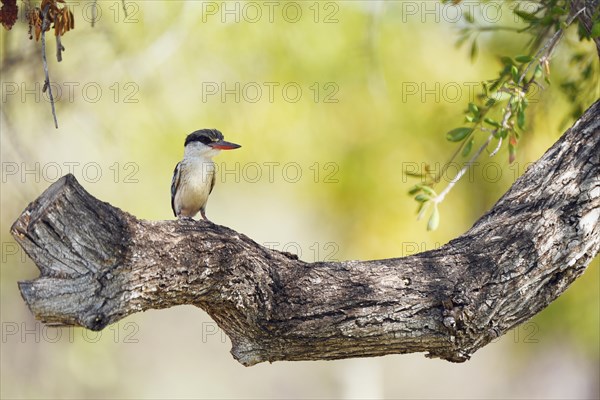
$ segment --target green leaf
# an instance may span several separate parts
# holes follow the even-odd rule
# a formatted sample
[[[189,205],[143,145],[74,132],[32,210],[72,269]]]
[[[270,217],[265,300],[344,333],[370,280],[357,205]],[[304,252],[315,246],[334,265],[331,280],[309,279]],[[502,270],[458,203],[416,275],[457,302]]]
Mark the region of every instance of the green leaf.
[[[508,146],[509,154],[509,164],[511,164],[515,161],[516,157],[516,147],[511,143],[510,142]]]
[[[539,23],[543,26],[550,26],[557,22],[553,16],[548,14],[539,19]],[[566,23],[563,27],[562,25],[561,28],[566,28]]]
[[[487,116],[484,120],[486,123],[492,126],[496,127],[500,127],[500,123],[490,118],[487,118]]]
[[[543,76],[543,70],[541,66],[542,65],[537,65],[534,71],[534,76],[537,80],[538,79]]]
[[[470,134],[473,130],[472,128],[464,127],[460,127],[447,132],[446,137],[447,140],[451,142],[458,142],[462,140]]]
[[[468,33],[464,34],[456,40],[455,46],[456,48],[460,48],[464,43],[465,41],[469,39],[470,35]]]
[[[591,31],[590,36],[592,38],[600,37],[600,21],[598,21],[594,23],[594,24]]]
[[[493,97],[496,102],[498,102],[510,99],[511,95],[511,94],[505,91],[500,91],[493,94]]]
[[[572,65],[580,62],[585,59],[586,55],[586,53],[580,52],[582,53],[577,53],[573,55],[570,61],[570,62]],[[600,23],[598,23],[596,24],[600,24]]]
[[[421,191],[421,187],[418,185],[412,186],[408,193],[410,195],[414,195],[419,192]]]
[[[515,57],[515,60],[518,62],[523,63],[527,63],[533,60],[533,57],[524,55],[520,56]]]
[[[491,92],[495,92],[502,83],[501,79],[499,79],[497,80],[492,82],[490,86],[489,87],[489,91]]]
[[[486,82],[482,81],[481,84],[483,91],[484,94],[487,98],[488,94],[488,84]]]
[[[463,157],[466,157],[471,151],[474,143],[474,139],[471,139],[465,146],[463,149],[462,154]]]
[[[421,219],[427,210],[431,203],[432,202],[423,202],[425,203],[421,203],[418,209],[418,211],[417,220],[421,220]]]
[[[513,65],[511,68],[511,74],[514,82],[517,83],[519,80],[519,71],[517,67]]]
[[[422,186],[421,189],[426,192],[429,196],[434,197],[438,196],[437,195],[435,191],[431,188],[428,186]]]
[[[464,15],[467,22],[471,24],[474,23],[474,18],[472,14],[467,11]]]
[[[593,66],[591,62],[583,69],[582,74],[582,76],[583,80],[587,80],[590,79],[593,73]]]
[[[471,102],[470,101],[468,105],[468,109],[473,115],[474,116],[478,116],[479,114],[479,110],[477,106],[473,103]]]
[[[514,64],[513,60],[509,57],[508,56],[504,56],[500,58],[500,61],[506,66],[510,66],[514,65]]]
[[[478,47],[476,39],[474,39],[471,46],[470,57],[470,58],[472,62],[476,60],[478,53]]]
[[[528,13],[526,12],[515,8],[514,13],[515,14],[520,17],[524,20],[529,22],[538,20],[537,16],[536,18],[535,15],[536,14]]]
[[[500,138],[504,139],[507,137],[508,133],[507,129],[502,128],[498,128],[500,129],[495,130],[493,134],[495,138],[500,139]]]
[[[437,205],[435,205],[431,216],[428,221],[427,228],[428,231],[432,231],[437,229],[439,225],[439,221],[440,217],[439,212]]]
[[[430,200],[430,196],[429,196],[425,194],[417,194],[419,195],[415,196],[415,200],[419,202],[424,202]]]
[[[517,123],[520,129],[524,130],[525,122],[525,113],[523,109],[521,108],[519,108],[517,115]]]

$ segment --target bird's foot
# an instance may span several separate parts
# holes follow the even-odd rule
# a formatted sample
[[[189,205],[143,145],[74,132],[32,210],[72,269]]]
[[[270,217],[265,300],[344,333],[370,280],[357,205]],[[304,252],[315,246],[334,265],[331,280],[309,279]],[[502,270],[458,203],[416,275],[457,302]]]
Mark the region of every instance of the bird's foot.
[[[204,210],[199,211],[201,212],[202,219],[203,219],[208,222],[213,222],[211,221],[207,218]]]

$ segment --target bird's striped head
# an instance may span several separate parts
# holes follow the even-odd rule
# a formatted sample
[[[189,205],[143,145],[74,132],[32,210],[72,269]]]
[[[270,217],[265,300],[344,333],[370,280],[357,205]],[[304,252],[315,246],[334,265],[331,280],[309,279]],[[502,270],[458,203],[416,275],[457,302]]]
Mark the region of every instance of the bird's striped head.
[[[225,141],[222,133],[216,129],[202,129],[193,132],[186,137],[184,145],[186,149],[186,152],[190,152],[198,154],[204,154],[208,156],[213,156],[217,154],[219,150],[229,150],[242,147],[237,144]]]

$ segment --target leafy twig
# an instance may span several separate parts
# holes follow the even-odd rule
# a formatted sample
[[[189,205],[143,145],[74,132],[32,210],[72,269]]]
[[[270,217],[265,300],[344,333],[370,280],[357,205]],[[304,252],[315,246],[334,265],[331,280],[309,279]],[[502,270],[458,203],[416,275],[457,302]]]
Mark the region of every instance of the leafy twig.
[[[581,13],[585,11],[585,6],[576,13],[569,18],[566,22],[565,26],[554,33],[554,34],[542,48],[538,50],[534,58],[539,60],[540,64],[544,65],[547,63],[555,48],[564,33],[564,28],[568,27]],[[530,68],[533,64],[532,60],[527,66],[524,71],[522,76],[518,83],[519,84],[521,83]]]
[[[437,196],[432,200],[437,204],[441,203],[452,188],[462,177],[470,167],[481,154],[489,144],[493,138],[495,134],[490,134],[485,142],[470,159],[457,174],[449,183],[443,191]]]
[[[485,118],[486,114],[501,100],[488,97],[485,107],[480,108],[473,103],[469,103],[467,114],[467,121],[474,124],[470,127],[461,127],[449,131],[446,136],[449,141],[461,143],[439,175],[414,186],[409,193],[420,203],[418,219],[433,205],[433,211],[428,224],[428,230],[432,230],[437,227],[439,220],[438,206],[483,152],[490,144],[494,138],[498,138],[498,144],[490,154],[490,158],[497,154],[501,147],[504,139],[508,136],[509,162],[513,163],[515,156],[515,148],[519,134],[516,129],[515,123],[520,129],[524,129],[525,119],[524,111],[527,106],[526,92],[531,84],[538,84],[535,79],[540,76],[544,70],[549,74],[549,60],[554,50],[562,37],[566,28],[585,10],[581,9],[576,13],[568,18],[554,34],[542,46],[539,40],[540,46],[534,56],[519,56],[514,59],[522,65],[518,67],[510,57],[503,57],[505,67],[500,76],[491,86],[490,91],[508,97],[508,102],[502,111],[502,119],[499,123],[490,118]],[[437,194],[433,188],[451,163],[461,152],[465,158],[469,153],[473,144],[473,137],[477,130],[490,133],[487,139],[475,153],[463,166],[441,193]],[[427,167],[424,173],[410,175],[424,178],[432,178]],[[537,63],[536,70],[528,80],[527,77],[530,70]],[[491,130],[481,125],[485,122],[493,127]],[[488,94],[488,87],[484,84],[485,93]]]

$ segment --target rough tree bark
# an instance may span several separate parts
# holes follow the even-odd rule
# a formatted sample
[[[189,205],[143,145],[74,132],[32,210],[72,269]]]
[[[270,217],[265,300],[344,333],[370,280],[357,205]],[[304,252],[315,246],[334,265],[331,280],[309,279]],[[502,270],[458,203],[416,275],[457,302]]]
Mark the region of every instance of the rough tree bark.
[[[57,181],[26,209],[12,227],[11,233],[38,266],[42,275],[33,281],[19,282],[21,293],[35,316],[46,323],[78,325],[97,331],[135,312],[191,303],[205,310],[231,338],[233,356],[247,366],[265,361],[330,359],[376,356],[393,353],[428,352],[428,356],[459,362],[467,360],[475,351],[543,309],[574,281],[598,252],[600,240],[600,100],[585,113],[541,159],[526,171],[503,197],[469,231],[440,248],[408,257],[382,260],[306,263],[289,254],[264,248],[242,234],[206,221],[143,221],[89,195],[70,174]]]

